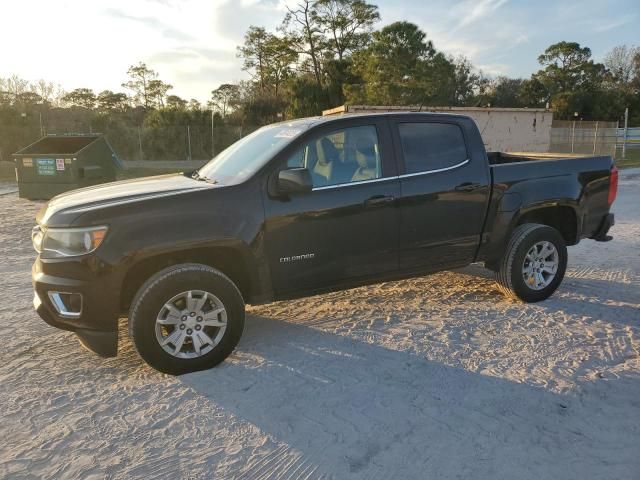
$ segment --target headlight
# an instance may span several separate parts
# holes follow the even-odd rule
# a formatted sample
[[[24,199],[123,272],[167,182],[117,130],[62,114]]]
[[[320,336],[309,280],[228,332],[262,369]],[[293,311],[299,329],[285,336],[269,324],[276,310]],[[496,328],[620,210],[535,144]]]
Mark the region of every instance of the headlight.
[[[35,250],[39,253],[41,253],[42,249],[42,243],[44,235],[44,233],[41,227],[39,226],[35,226],[32,230],[32,242]]]
[[[76,228],[50,228],[46,229],[39,227],[35,227],[32,232],[32,237],[33,245],[37,252],[42,254],[43,258],[57,258],[84,255],[92,252],[98,248],[103,241],[107,231],[107,227],[102,226],[100,227]]]

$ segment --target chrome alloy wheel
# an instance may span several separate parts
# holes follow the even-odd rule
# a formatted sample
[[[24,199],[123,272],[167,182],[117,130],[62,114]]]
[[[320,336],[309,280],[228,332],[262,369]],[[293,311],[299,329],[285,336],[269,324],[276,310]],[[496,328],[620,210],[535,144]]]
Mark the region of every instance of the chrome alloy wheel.
[[[552,282],[556,275],[560,263],[558,251],[552,243],[547,241],[542,241],[533,245],[527,253],[524,260],[522,270],[523,278],[526,285],[533,290],[541,290],[545,288]]]
[[[156,338],[162,348],[171,355],[178,358],[198,358],[208,353],[221,341],[227,327],[227,315],[225,307],[218,297],[208,292],[199,290],[189,290],[176,295],[164,304],[156,319],[155,328]]]

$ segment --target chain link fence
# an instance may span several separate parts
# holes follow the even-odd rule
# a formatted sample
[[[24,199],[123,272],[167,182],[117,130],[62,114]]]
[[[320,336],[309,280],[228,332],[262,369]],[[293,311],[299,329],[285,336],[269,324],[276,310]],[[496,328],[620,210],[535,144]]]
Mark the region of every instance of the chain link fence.
[[[100,133],[104,133],[120,158],[126,161],[183,161],[208,160],[239,139],[256,130],[257,126],[218,125],[213,127],[204,125],[180,125],[153,127],[128,127],[117,124],[100,129]],[[69,129],[59,129],[53,128],[46,133],[55,134],[69,133]],[[92,133],[87,130],[77,133]]]
[[[628,128],[625,135],[625,128],[619,128],[618,122],[590,121],[566,121],[554,120],[552,125],[550,143],[550,152],[570,153],[594,155],[610,155],[615,158],[618,164],[623,164],[631,162],[640,162],[640,128]]]
[[[551,128],[550,151],[555,152],[600,155],[615,155],[615,146],[617,142],[617,134],[618,126],[616,122],[581,121],[562,121],[554,120]]]

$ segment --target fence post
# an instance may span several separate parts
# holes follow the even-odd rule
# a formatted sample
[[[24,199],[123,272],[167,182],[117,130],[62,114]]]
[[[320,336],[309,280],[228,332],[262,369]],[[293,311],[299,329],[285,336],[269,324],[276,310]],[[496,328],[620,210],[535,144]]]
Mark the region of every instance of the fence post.
[[[624,132],[622,151],[622,159],[626,159],[626,146],[628,135],[628,108],[625,108]]]
[[[596,122],[594,136],[593,155],[597,154],[596,153],[597,138],[598,130],[598,126],[599,122],[597,120]]]
[[[572,132],[571,149],[571,153],[574,153],[575,132],[575,121],[574,119],[572,126]]]
[[[142,160],[143,160],[143,153],[141,135],[141,131],[140,127],[138,127],[138,131],[139,149],[139,159]]]
[[[188,148],[188,160],[191,161],[192,154],[191,147],[191,146],[190,125],[187,125],[187,130]]]
[[[211,143],[212,141],[211,150],[211,158],[214,158],[215,156],[214,134],[214,112],[212,107],[211,112]]]

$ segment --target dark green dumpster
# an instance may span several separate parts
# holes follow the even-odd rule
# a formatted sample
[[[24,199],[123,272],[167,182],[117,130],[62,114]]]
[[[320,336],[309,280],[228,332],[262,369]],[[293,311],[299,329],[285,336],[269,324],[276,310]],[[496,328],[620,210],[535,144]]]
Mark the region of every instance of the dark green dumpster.
[[[89,135],[49,135],[13,154],[20,197],[31,199],[49,199],[58,194],[69,190],[116,180],[116,172],[121,167],[121,163],[105,136],[98,134]]]

